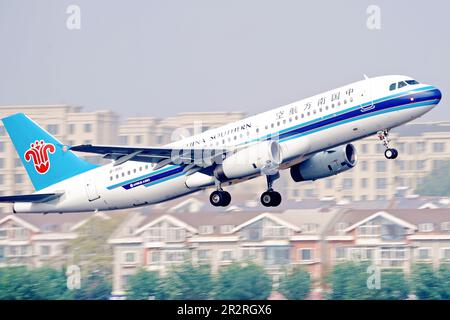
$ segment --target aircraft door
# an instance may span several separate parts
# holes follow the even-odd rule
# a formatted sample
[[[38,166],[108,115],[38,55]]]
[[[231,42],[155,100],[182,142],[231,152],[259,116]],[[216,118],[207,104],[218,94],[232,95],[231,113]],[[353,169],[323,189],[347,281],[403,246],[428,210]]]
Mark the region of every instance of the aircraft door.
[[[87,196],[89,201],[93,201],[100,198],[100,196],[98,193],[95,182],[93,178],[88,178],[86,181],[86,186],[85,184]]]
[[[366,79],[364,82],[361,95],[361,102],[360,106],[361,112],[366,112],[375,108],[374,104],[373,103],[373,87],[372,82],[370,78],[366,77]]]

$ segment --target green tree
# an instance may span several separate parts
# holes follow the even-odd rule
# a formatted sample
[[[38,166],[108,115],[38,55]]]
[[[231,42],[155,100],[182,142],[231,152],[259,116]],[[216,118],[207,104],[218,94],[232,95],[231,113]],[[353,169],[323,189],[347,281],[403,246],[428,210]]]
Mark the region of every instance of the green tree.
[[[194,266],[192,263],[188,262],[181,265],[173,267],[169,272],[162,280],[160,296],[165,299],[178,300],[198,300],[209,299],[211,291],[213,287],[213,282],[209,265],[204,265]]]
[[[234,263],[230,265],[222,268],[219,272],[215,287],[215,299],[230,300],[234,299],[241,300],[260,300],[267,299],[271,292],[272,286],[272,282],[270,277],[262,267],[253,263]]]
[[[286,274],[280,281],[279,290],[284,296],[290,300],[302,300],[306,298],[310,292],[311,288],[311,274],[301,267],[296,267]]]
[[[58,270],[48,267],[43,267],[29,271],[28,281],[30,281],[31,293],[31,299],[38,300],[55,300],[62,299],[66,298],[67,291],[66,277],[63,270]]]
[[[123,220],[123,216],[114,216],[107,218],[93,216],[83,225],[76,230],[78,237],[68,242],[67,249],[69,255],[69,259],[66,263],[80,266],[82,275],[82,278],[89,278],[92,273],[100,273],[111,280],[113,260],[113,253],[112,246],[108,244],[108,240],[112,233]]]
[[[424,178],[421,184],[417,188],[416,192],[421,195],[430,196],[448,196],[450,193],[450,161],[445,161],[442,165],[432,171],[426,176]]]
[[[409,290],[409,285],[407,280],[402,270],[383,270],[381,273],[381,284],[380,288],[375,290],[371,290],[373,294],[373,299],[384,300],[403,300],[408,298]]]
[[[98,271],[94,271],[89,275],[81,278],[80,289],[72,290],[70,294],[67,298],[78,300],[105,300],[109,299],[111,293],[112,287],[108,277],[100,270],[96,270]]]
[[[431,300],[440,299],[441,297],[440,290],[441,292],[441,285],[440,280],[438,274],[434,272],[432,265],[426,264],[417,264],[413,266],[412,275],[412,286],[414,289],[416,295],[419,299],[426,300]]]
[[[329,275],[327,280],[331,287],[330,299],[339,300],[372,300],[376,299],[381,300],[398,300],[408,298],[409,286],[402,270],[388,270],[378,271],[369,269],[369,263],[344,262],[335,266]],[[379,274],[379,282],[375,281],[375,277]],[[372,288],[368,284],[374,285]],[[370,279],[374,279],[373,283]]]
[[[441,263],[441,264],[438,271],[438,277],[440,285],[440,293],[441,299],[449,300],[450,298],[450,266],[449,264]]]
[[[130,277],[129,282],[129,287],[128,291],[127,298],[133,300],[147,300],[151,295],[157,299],[161,299],[163,296],[161,292],[161,281],[159,276],[157,272],[149,272],[144,269],[140,269],[137,273]]]
[[[23,300],[32,298],[32,288],[30,279],[30,275],[28,271],[25,267],[7,267],[3,268],[0,268],[0,300]]]

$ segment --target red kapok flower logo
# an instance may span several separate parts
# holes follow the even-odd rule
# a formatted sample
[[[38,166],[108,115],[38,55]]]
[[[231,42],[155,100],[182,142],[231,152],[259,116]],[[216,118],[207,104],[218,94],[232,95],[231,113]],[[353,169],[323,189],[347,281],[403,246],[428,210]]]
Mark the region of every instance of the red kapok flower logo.
[[[43,140],[37,141],[37,139],[34,143],[30,144],[30,149],[27,150],[24,155],[25,160],[28,162],[33,159],[34,166],[36,171],[40,174],[45,174],[50,169],[50,164],[49,153],[53,154],[55,151],[55,146],[49,143],[45,143]]]

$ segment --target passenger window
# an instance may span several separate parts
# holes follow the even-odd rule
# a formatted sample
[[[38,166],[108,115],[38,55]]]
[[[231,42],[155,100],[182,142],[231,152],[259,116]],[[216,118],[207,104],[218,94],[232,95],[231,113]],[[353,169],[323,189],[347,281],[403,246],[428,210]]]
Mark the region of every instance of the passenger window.
[[[407,85],[404,81],[400,81],[402,82],[398,82],[398,89],[399,89]]]
[[[392,83],[389,88],[391,92],[392,91],[396,89],[396,84],[394,83]]]

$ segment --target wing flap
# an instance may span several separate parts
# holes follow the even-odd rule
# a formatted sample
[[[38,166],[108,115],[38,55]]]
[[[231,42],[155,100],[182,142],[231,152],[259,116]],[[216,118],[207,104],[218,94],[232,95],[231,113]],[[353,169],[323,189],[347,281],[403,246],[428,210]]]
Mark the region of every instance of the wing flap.
[[[58,198],[63,194],[61,193],[47,193],[43,194],[36,194],[18,195],[4,196],[0,196],[0,203],[6,203],[23,202],[27,202],[38,203],[47,202]]]

